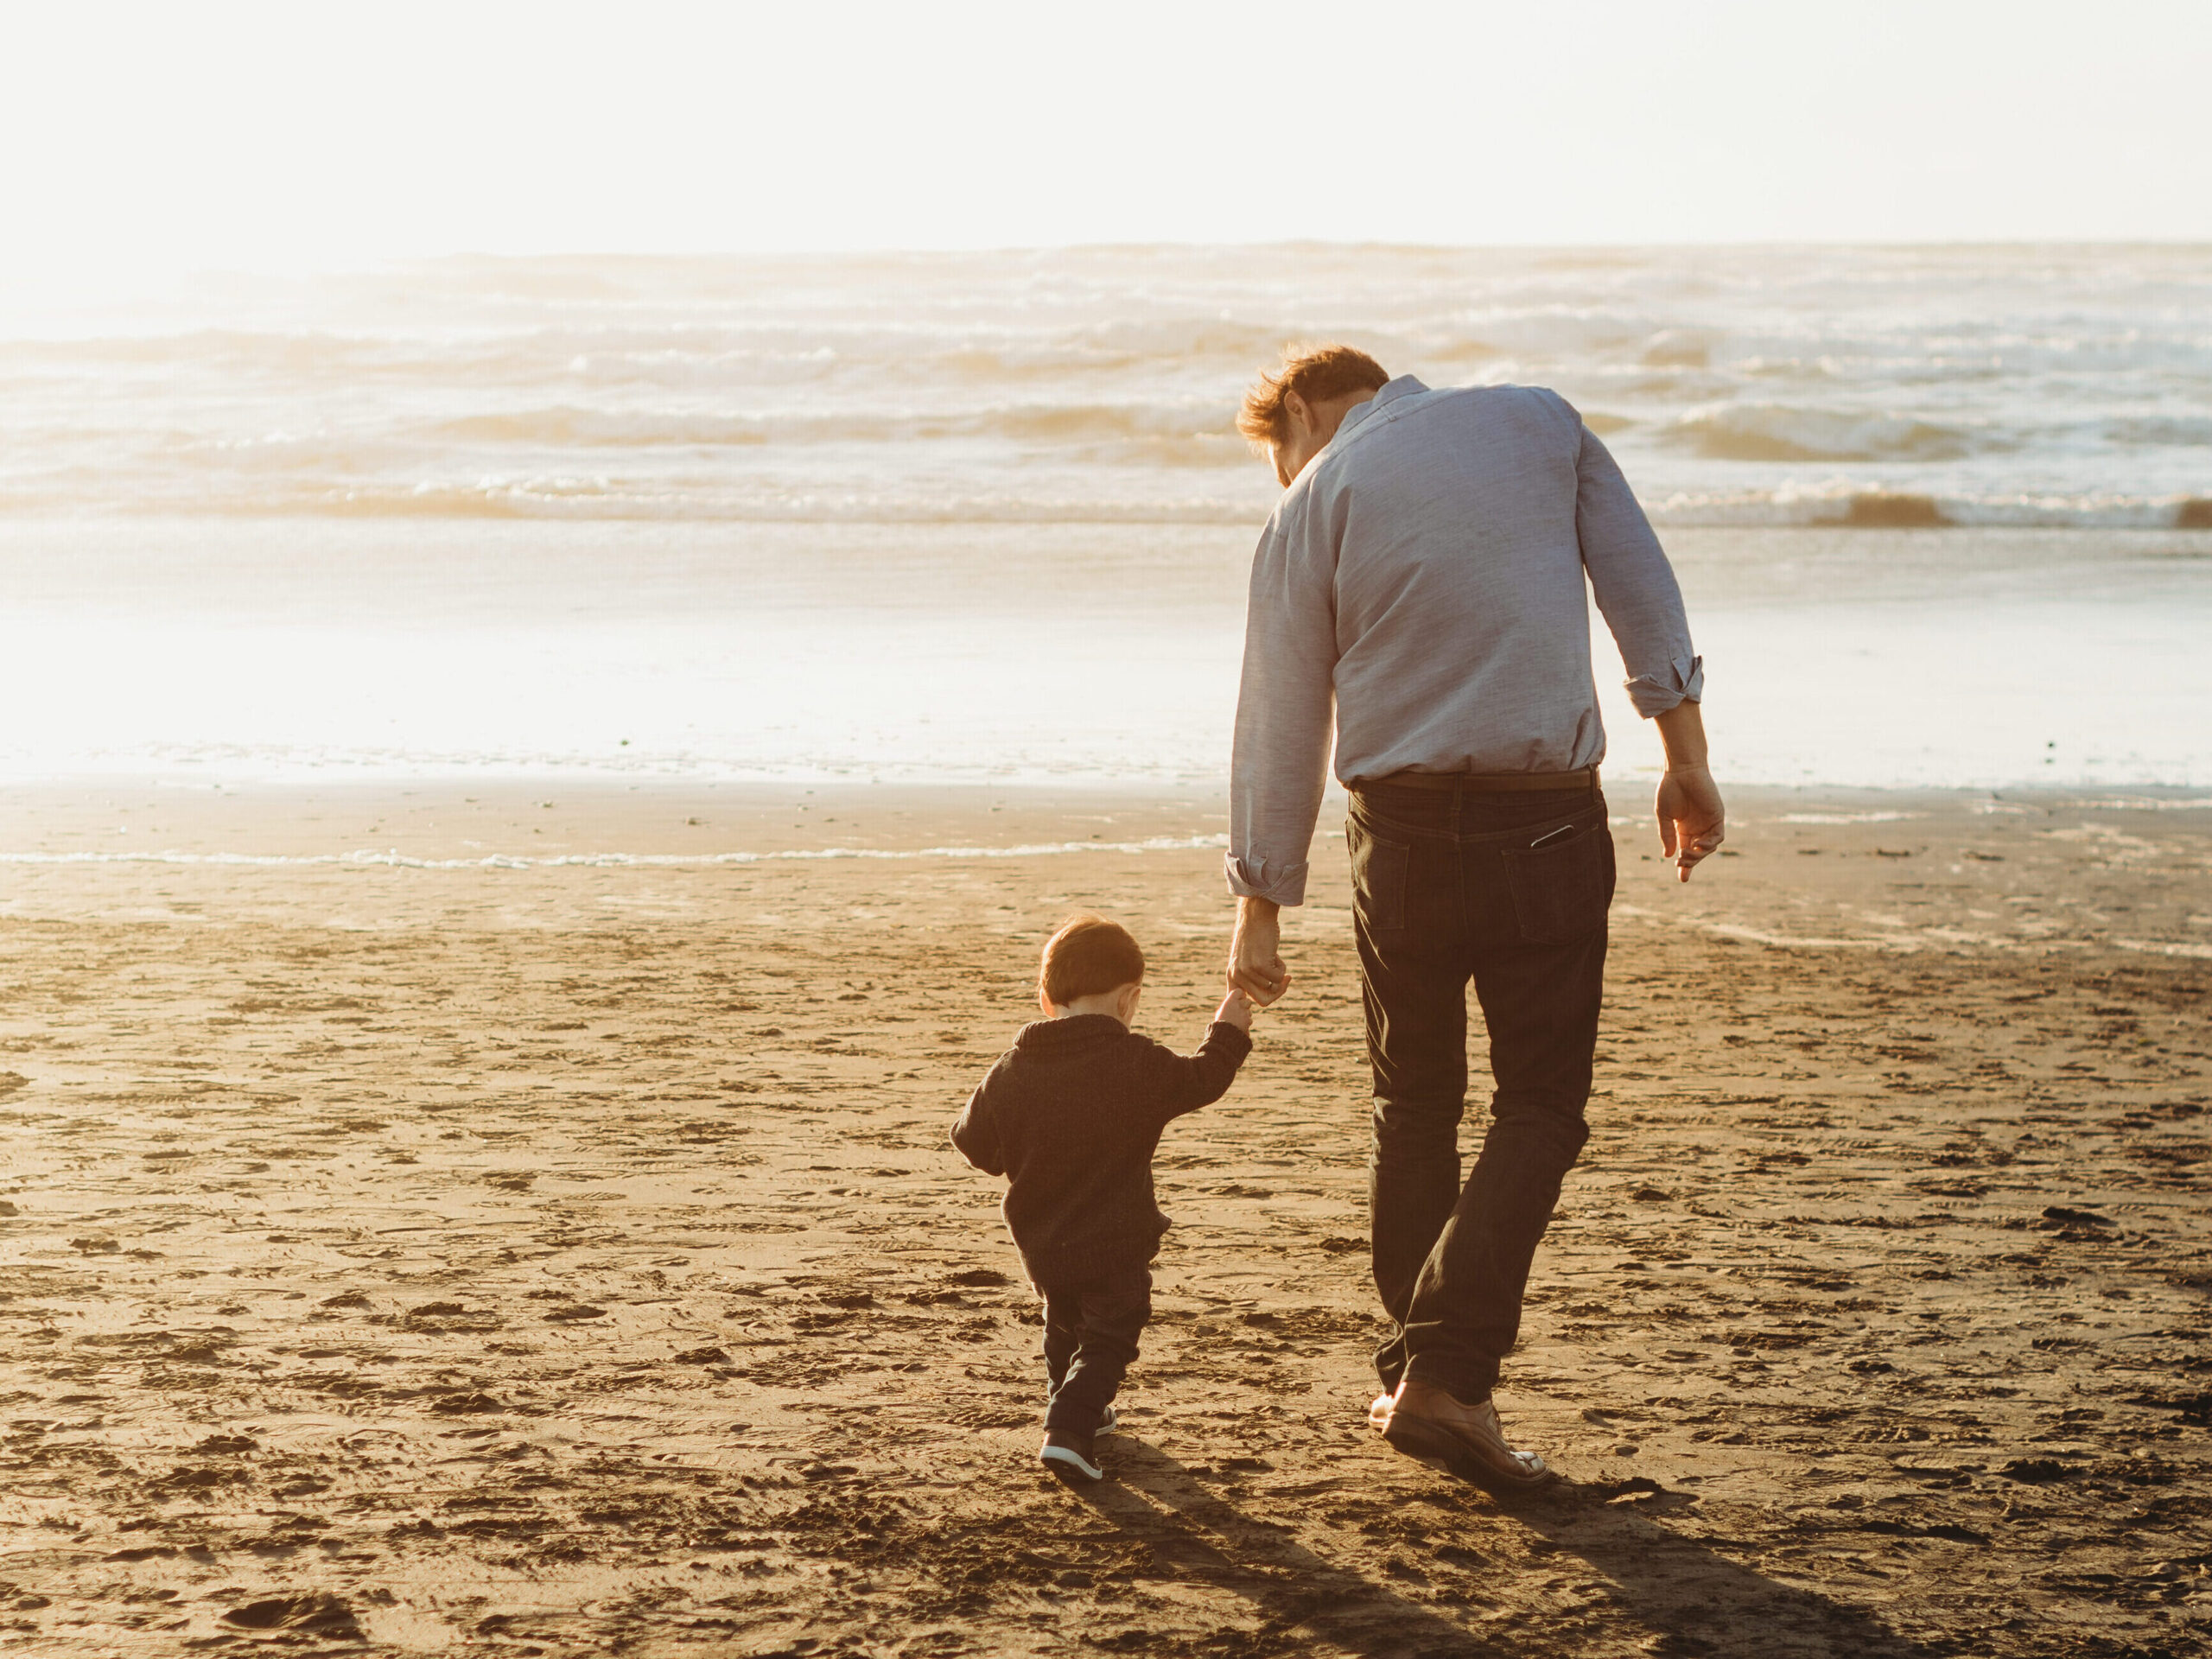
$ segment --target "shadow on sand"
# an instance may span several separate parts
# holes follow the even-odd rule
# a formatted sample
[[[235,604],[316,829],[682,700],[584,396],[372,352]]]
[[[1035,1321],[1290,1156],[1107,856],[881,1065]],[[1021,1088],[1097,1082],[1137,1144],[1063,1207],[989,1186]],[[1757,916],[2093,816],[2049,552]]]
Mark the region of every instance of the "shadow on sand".
[[[1526,1602],[1491,1636],[1478,1627],[1505,1611],[1481,1591],[1425,1607],[1385,1584],[1323,1559],[1295,1541],[1288,1526],[1247,1515],[1227,1500],[1211,1472],[1193,1469],[1126,1434],[1115,1443],[1115,1479],[1076,1493],[1088,1506],[1151,1551],[1157,1561],[1245,1598],[1260,1612],[1262,1625],[1235,1651],[1252,1656],[1310,1652],[1314,1637],[1369,1659],[1464,1659],[1611,1649],[1626,1623],[1648,1630],[1644,1651],[1669,1656],[1804,1656],[1806,1659],[1931,1659],[1936,1651],[1897,1636],[1861,1610],[1768,1579],[1659,1525],[1640,1509],[1607,1501],[1650,1486],[1560,1486],[1540,1501],[1491,1506],[1472,1488],[1453,1483],[1440,1493],[1446,1506],[1420,1510],[1432,1548],[1480,1541],[1475,1529],[1486,1516],[1520,1523],[1519,1550],[1574,1555],[1611,1582],[1612,1605],[1561,1611],[1552,1596],[1550,1622],[1532,1628]],[[1426,1576],[1409,1563],[1408,1578]]]

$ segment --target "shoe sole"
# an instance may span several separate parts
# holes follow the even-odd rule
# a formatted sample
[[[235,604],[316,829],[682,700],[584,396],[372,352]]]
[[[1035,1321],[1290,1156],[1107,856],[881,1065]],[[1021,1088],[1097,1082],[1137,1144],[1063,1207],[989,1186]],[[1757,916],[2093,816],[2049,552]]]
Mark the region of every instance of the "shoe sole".
[[[1085,1460],[1070,1447],[1051,1446],[1039,1451],[1039,1460],[1047,1471],[1065,1484],[1076,1484],[1078,1481],[1096,1482],[1103,1479],[1103,1469]]]
[[[1398,1452],[1419,1459],[1440,1464],[1450,1472],[1497,1497],[1526,1496],[1556,1483],[1558,1473],[1548,1468],[1539,1475],[1511,1474],[1497,1469],[1459,1437],[1440,1426],[1422,1420],[1395,1414],[1382,1431],[1384,1439]]]

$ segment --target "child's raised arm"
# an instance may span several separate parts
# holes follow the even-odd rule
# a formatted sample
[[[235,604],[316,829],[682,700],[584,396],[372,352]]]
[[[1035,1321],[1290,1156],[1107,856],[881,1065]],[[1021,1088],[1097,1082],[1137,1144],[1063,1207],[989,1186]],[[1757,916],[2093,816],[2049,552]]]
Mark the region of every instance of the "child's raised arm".
[[[1252,1046],[1249,1033],[1252,1005],[1234,989],[1223,1002],[1204,1042],[1194,1054],[1186,1057],[1154,1044],[1154,1061],[1158,1067],[1154,1083],[1163,1122],[1213,1103],[1225,1094]]]

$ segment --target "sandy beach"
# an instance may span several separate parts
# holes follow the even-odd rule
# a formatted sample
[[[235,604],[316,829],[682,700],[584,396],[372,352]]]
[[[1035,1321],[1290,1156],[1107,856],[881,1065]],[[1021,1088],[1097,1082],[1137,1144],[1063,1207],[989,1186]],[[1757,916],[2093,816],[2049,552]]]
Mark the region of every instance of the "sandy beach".
[[[1547,1242],[1502,1408],[1570,1478],[1555,1499],[1515,1511],[1387,1450],[1361,1424],[1376,1320],[1364,1262],[1365,1077],[1340,842],[1319,842],[1316,900],[1291,929],[1298,982],[1228,1100],[1170,1131],[1159,1174],[1173,1230],[1105,1486],[1082,1497],[1038,1474],[1036,1316],[983,1179],[945,1146],[949,1117],[1024,1016],[1038,940],[1078,904],[1128,921],[1153,957],[1146,1027],[1187,1046],[1215,993],[1226,918],[1211,792],[447,785],[250,791],[122,784],[12,791],[0,809],[0,1224],[8,1328],[0,1632],[27,1651],[92,1655],[250,1649],[544,1654],[2184,1655],[2212,1642],[2206,1115],[2212,1103],[2212,804],[2170,791],[1949,795],[1739,791],[1731,854],[1675,887],[1627,787],[1612,798],[1624,867],[1591,1143]]]

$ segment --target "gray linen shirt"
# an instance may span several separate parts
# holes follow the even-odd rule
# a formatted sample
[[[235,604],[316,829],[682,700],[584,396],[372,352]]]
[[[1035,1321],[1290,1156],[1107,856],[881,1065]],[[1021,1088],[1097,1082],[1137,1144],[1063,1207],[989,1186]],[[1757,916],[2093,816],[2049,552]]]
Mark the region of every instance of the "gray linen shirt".
[[[1592,676],[1584,572],[1626,664],[1630,697],[1646,718],[1701,696],[1702,679],[1673,569],[1615,461],[1566,400],[1549,390],[1510,386],[1435,391],[1401,376],[1347,414],[1333,441],[1294,480],[1275,509],[1255,556],[1232,765],[1228,880],[1232,891],[1293,906],[1302,902],[1334,715],[1336,777],[1349,787],[1402,771],[1492,773],[1571,771],[1597,765],[1606,748]]]

